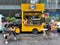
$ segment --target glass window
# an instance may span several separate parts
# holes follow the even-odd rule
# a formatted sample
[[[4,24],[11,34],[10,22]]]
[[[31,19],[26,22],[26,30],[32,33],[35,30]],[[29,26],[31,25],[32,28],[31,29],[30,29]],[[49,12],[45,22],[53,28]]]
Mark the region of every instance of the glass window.
[[[58,7],[60,7],[60,0],[58,0],[57,3],[58,3]]]
[[[41,3],[44,1],[42,0],[37,1],[40,3]]]
[[[30,0],[30,3],[35,4],[33,3],[38,3],[40,1],[38,0]]]
[[[53,8],[56,7],[56,0],[47,0],[47,7]]]

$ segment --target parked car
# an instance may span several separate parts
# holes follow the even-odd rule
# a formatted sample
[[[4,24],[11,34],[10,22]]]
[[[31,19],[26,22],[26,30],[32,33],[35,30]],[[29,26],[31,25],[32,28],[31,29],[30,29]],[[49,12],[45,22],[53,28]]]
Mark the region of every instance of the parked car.
[[[60,22],[57,22],[58,30],[59,34],[60,32]]]
[[[16,19],[13,21],[9,23],[15,25],[16,25],[20,27],[21,27],[21,22],[22,24],[21,19]]]

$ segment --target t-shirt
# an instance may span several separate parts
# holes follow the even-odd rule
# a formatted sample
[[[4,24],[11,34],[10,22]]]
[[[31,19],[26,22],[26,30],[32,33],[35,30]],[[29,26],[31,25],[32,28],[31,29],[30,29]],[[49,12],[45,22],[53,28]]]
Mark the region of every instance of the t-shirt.
[[[53,30],[57,30],[57,25],[54,21],[54,23],[51,23],[51,32]]]

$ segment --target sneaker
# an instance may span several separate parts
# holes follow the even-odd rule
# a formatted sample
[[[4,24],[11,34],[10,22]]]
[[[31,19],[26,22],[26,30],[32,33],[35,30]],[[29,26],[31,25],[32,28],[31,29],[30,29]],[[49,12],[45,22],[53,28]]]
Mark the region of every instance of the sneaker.
[[[5,44],[8,44],[8,41],[5,41]]]
[[[6,35],[4,33],[3,37],[4,35],[4,39]]]
[[[16,37],[14,37],[14,40],[16,40]]]

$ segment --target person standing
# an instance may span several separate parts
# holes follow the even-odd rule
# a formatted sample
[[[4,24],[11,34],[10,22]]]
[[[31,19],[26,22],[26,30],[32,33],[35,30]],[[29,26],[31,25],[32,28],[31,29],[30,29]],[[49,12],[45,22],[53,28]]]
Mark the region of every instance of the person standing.
[[[51,28],[51,35],[55,37],[58,35],[57,28],[57,21],[56,20],[52,20],[50,24]]]

